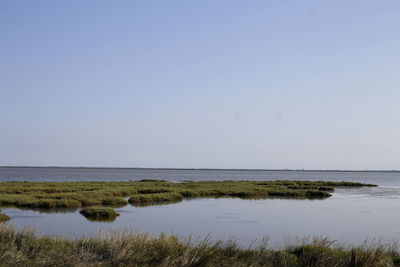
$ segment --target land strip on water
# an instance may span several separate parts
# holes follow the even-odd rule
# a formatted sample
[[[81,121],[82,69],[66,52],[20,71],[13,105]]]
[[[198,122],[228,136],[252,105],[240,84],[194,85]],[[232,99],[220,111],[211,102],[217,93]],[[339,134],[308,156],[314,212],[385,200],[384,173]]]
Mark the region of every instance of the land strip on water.
[[[137,206],[156,205],[164,203],[173,203],[187,198],[210,197],[237,197],[246,199],[267,198],[275,197],[282,198],[311,199],[321,199],[330,197],[332,192],[338,187],[351,187],[374,186],[376,185],[350,182],[304,181],[279,180],[275,181],[203,181],[193,182],[189,181],[177,183],[160,180],[144,180],[128,182],[0,182],[0,207],[8,207],[12,206],[31,209],[40,208],[50,209],[55,208],[75,208],[94,207],[88,211],[83,210],[81,213],[87,217],[101,219],[115,219],[117,213],[101,207],[114,207],[123,206],[129,204]]]

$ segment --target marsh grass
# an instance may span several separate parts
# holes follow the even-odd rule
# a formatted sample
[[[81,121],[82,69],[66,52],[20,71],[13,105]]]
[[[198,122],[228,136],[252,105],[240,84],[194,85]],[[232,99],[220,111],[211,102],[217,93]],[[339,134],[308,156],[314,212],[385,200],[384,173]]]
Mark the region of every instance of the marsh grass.
[[[84,208],[79,212],[87,218],[94,221],[96,220],[103,221],[113,221],[119,215],[114,209],[107,207],[86,207],[88,208]]]
[[[132,204],[147,203],[168,202],[174,202],[179,201],[183,199],[183,195],[179,193],[175,192],[170,192],[166,193],[158,193],[140,194],[134,195],[127,201]]]
[[[96,238],[81,238],[72,240],[60,237],[49,237],[37,236],[33,231],[27,230],[18,232],[11,227],[0,224],[0,262],[2,266],[172,266],[251,266],[284,267],[320,266],[327,267],[371,267],[396,266],[400,258],[399,252],[396,246],[373,244],[366,246],[340,246],[325,238],[317,237],[302,243],[278,249],[269,249],[267,242],[246,248],[241,247],[234,241],[220,241],[212,242],[210,238],[196,239],[188,238],[180,239],[175,236],[161,234],[157,236],[146,234],[130,232],[115,232],[108,235],[101,235]]]
[[[350,187],[375,186],[370,184],[366,184],[346,182],[304,181],[288,181],[284,180],[272,181],[207,181],[175,183],[159,180],[144,180],[133,182],[0,182],[0,206],[14,206],[33,209],[38,208],[52,209],[57,208],[76,208],[92,206],[123,206],[127,204],[126,197],[130,203],[136,205],[148,203],[162,203],[179,201],[185,198],[208,197],[224,197],[255,198],[280,197],[285,198],[314,199],[330,197],[335,187]]]
[[[2,222],[6,222],[11,219],[10,218],[8,215],[7,215],[0,213],[0,223]]]
[[[102,200],[101,204],[105,206],[120,207],[124,206],[129,203],[128,202],[128,201],[122,198],[116,197],[109,197],[102,199]]]

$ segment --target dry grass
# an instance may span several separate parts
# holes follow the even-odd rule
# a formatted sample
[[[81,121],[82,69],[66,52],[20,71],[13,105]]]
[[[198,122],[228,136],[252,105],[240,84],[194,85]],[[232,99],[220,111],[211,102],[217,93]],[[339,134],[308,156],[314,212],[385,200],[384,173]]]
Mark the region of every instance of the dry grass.
[[[8,215],[7,215],[0,213],[0,224],[1,222],[5,222],[11,219],[10,218]]]
[[[189,238],[181,240],[174,236],[163,235],[155,236],[146,234],[127,232],[117,232],[107,236],[101,236],[97,238],[84,238],[73,240],[66,239],[59,237],[38,237],[31,231],[16,232],[13,228],[0,224],[0,262],[2,266],[169,266],[252,266],[285,267],[319,266],[324,267],[372,267],[395,266],[400,262],[400,256],[396,247],[392,246],[374,245],[355,247],[337,246],[332,242],[324,238],[315,238],[301,244],[271,251],[265,244],[245,249],[241,248],[234,241],[222,242],[210,242],[208,238],[200,240],[193,240]]]

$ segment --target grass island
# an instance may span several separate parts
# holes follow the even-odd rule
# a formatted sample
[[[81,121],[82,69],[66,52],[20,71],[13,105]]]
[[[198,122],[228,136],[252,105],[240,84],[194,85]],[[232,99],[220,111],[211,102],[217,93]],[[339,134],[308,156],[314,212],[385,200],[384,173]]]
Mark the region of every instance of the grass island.
[[[95,220],[93,221],[100,220],[109,220],[111,221],[115,219],[115,218],[120,215],[113,209],[108,207],[99,207],[93,206],[95,207],[88,207],[81,209],[80,213],[84,216],[90,220]]]

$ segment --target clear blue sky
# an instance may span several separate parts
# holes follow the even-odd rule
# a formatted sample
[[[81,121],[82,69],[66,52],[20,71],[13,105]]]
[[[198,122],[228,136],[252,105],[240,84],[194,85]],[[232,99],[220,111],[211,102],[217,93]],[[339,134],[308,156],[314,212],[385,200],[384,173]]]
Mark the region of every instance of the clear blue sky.
[[[235,1],[231,0],[177,1],[37,1],[0,0],[0,165],[116,166],[139,167],[356,169],[400,169],[400,1],[294,1]]]

